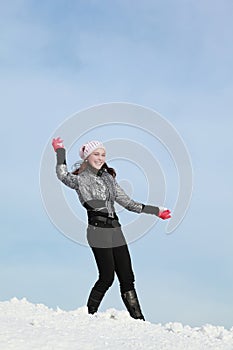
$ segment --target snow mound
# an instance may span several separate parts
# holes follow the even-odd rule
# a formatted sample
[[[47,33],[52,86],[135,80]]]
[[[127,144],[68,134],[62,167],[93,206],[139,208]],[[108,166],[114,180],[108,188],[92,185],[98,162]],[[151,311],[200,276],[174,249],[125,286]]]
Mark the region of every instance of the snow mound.
[[[29,302],[24,298],[20,300],[14,298],[9,301],[0,302],[0,350],[49,350],[58,349],[67,350],[98,350],[102,349],[115,350],[122,349],[127,350],[132,349],[136,350],[141,349],[152,350],[197,350],[201,349],[228,350],[233,350],[233,326],[229,331],[223,327],[213,326],[208,324],[201,327],[192,328],[189,326],[184,326],[180,323],[168,323],[164,325],[151,323],[133,319],[129,316],[127,311],[118,311],[114,309],[109,309],[105,312],[100,312],[94,315],[88,315],[86,305],[73,311],[64,311],[58,308],[55,311],[42,304],[34,304]]]

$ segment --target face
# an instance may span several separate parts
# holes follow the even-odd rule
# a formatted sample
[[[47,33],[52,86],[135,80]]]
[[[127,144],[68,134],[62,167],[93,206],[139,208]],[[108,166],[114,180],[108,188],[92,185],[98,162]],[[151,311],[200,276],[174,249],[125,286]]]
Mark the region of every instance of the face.
[[[88,161],[92,167],[99,170],[105,162],[106,157],[106,153],[104,149],[100,148],[98,148],[89,155],[88,160]]]

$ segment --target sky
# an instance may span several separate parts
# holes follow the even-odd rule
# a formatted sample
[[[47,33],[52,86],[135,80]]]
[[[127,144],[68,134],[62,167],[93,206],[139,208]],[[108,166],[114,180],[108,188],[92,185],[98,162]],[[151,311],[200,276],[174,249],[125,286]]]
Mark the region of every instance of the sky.
[[[26,297],[29,301],[70,310],[85,305],[89,292],[97,277],[97,272],[92,254],[88,247],[76,243],[66,237],[52,224],[43,204],[39,179],[42,155],[55,130],[72,116],[93,106],[118,102],[133,104],[156,111],[172,124],[183,140],[190,155],[193,171],[193,192],[189,208],[180,226],[170,236],[165,233],[166,222],[160,222],[143,237],[129,245],[136,279],[136,287],[145,316],[151,322],[180,322],[194,326],[209,323],[229,328],[233,325],[232,240],[232,182],[233,169],[231,158],[232,148],[233,74],[232,19],[233,5],[230,0],[214,1],[157,0],[153,1],[51,1],[13,0],[9,2],[0,2],[0,41],[1,147],[3,155],[1,177],[1,248],[0,263],[1,283],[0,301]],[[149,149],[155,146],[157,158],[166,176],[167,192],[167,207],[174,209],[177,190],[177,174],[168,152],[147,134],[129,127],[109,125],[98,129],[89,136],[103,137],[103,141],[122,137],[144,145]],[[137,182],[144,177],[133,176],[133,170],[119,161],[113,164],[119,168],[119,177],[133,194],[134,200],[145,200],[145,184],[138,188]],[[105,297],[100,310],[112,307],[123,309],[117,279]],[[64,189],[74,209],[85,215],[74,194]],[[76,158],[74,147],[67,156],[69,167]],[[123,212],[119,217],[133,219],[136,214]],[[80,130],[85,127],[85,119],[80,118]],[[55,167],[55,157],[50,166]],[[115,119],[109,115],[109,123]]]

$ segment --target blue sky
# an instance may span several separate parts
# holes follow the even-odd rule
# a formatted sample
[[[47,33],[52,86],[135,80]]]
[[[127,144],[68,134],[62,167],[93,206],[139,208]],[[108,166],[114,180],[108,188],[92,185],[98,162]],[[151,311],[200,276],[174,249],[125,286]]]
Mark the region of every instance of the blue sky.
[[[12,297],[25,297],[31,301],[69,310],[85,305],[88,293],[96,278],[96,270],[93,258],[89,249],[73,242],[62,235],[51,223],[42,204],[39,182],[40,162],[43,150],[55,129],[69,116],[93,105],[111,102],[127,102],[137,104],[156,110],[170,122],[182,136],[191,156],[194,174],[194,187],[192,201],[185,219],[172,235],[165,235],[165,222],[159,222],[153,230],[130,246],[136,278],[137,289],[146,318],[153,322],[179,321],[185,324],[198,325],[209,323],[231,327],[233,323],[232,243],[232,181],[233,169],[231,159],[232,148],[233,74],[232,19],[233,5],[230,0],[216,1],[115,1],[14,1],[0,3],[0,18],[1,46],[0,50],[1,140],[3,156],[1,178],[1,252],[0,265],[2,285],[0,295],[0,300],[7,300]],[[101,306],[102,311],[109,307],[124,308],[119,296],[118,284],[116,280]],[[164,152],[163,157],[168,186],[173,189],[173,167],[166,163]],[[173,205],[173,194],[168,194],[168,204]],[[128,174],[121,171],[122,177],[126,179]],[[114,134],[114,129],[109,129],[110,137]],[[144,194],[137,193],[139,201]],[[77,210],[83,209],[77,203]]]

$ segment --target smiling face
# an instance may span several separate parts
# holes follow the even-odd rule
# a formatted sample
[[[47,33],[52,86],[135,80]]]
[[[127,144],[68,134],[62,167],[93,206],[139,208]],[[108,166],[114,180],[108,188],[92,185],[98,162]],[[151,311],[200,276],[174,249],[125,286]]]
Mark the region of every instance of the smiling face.
[[[99,170],[105,162],[106,156],[106,151],[102,148],[97,148],[96,150],[92,152],[88,158],[87,158],[90,165],[96,169],[98,169]]]

